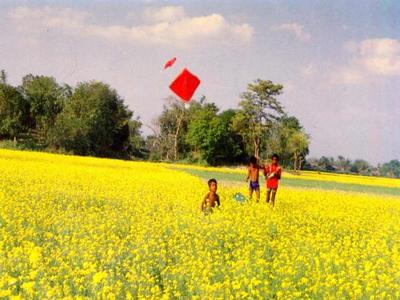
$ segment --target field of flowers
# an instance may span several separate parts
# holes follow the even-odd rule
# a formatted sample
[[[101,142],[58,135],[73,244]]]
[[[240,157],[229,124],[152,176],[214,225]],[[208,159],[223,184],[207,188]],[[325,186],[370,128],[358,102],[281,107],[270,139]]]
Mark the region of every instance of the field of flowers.
[[[0,150],[0,299],[95,298],[113,299],[186,298],[202,299],[225,298],[255,299],[264,298],[287,299],[299,298],[400,299],[400,198],[347,192],[298,189],[281,186],[278,193],[276,206],[273,210],[265,204],[248,203],[240,204],[231,199],[235,192],[247,193],[247,185],[231,186],[218,185],[222,206],[211,215],[205,216],[199,212],[200,201],[208,189],[205,181],[178,170],[172,170],[165,165],[4,150]]]

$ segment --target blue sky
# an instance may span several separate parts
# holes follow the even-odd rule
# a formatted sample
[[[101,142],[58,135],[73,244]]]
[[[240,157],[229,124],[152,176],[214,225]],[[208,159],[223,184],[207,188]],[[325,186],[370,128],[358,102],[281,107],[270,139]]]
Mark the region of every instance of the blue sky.
[[[244,92],[248,83],[258,78],[271,80],[284,85],[284,92],[279,98],[289,114],[297,116],[311,137],[311,156],[332,156],[343,155],[352,159],[361,158],[376,163],[400,158],[400,98],[398,90],[400,80],[400,1],[149,1],[4,1],[0,1],[0,68],[6,70],[11,84],[19,84],[22,77],[28,73],[54,76],[59,82],[74,85],[79,82],[95,79],[107,82],[114,87],[145,124],[149,124],[161,112],[164,99],[171,94],[168,88],[169,84],[185,66],[203,80],[194,98],[204,95],[223,109],[237,107],[240,92]],[[164,71],[161,66],[175,55],[177,60],[174,66]]]

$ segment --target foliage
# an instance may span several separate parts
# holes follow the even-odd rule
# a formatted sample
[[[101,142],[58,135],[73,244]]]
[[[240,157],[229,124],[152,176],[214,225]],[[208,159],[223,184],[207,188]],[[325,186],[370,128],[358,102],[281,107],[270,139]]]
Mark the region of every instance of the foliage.
[[[263,152],[263,157],[269,157],[274,153],[278,154],[280,158],[280,164],[286,167],[290,167],[297,171],[301,169],[306,156],[309,152],[309,137],[305,132],[299,121],[296,117],[285,114],[275,123],[268,131],[265,137],[266,142],[268,145]]]
[[[224,162],[230,163],[240,161],[243,155],[242,144],[240,136],[232,129],[232,120],[235,114],[235,110],[229,110],[218,114],[218,107],[203,96],[199,101],[192,101],[187,108],[182,102],[174,98],[168,98],[168,102],[158,119],[153,130],[154,134],[147,138],[146,142],[150,150],[150,158],[158,160],[175,161],[185,159],[194,162],[199,162],[204,161],[212,165]]]
[[[293,153],[293,169],[298,172],[301,168],[302,163],[305,156],[306,151],[308,151],[308,144],[309,144],[307,135],[301,132],[290,132],[287,142],[287,151]]]
[[[80,155],[89,155],[107,157],[120,157],[127,154],[130,146],[130,137],[129,124],[132,114],[124,104],[117,92],[104,83],[94,82],[80,83],[66,104],[64,109],[57,118],[53,142],[56,147],[61,147]]]
[[[187,146],[185,140],[185,136],[187,131],[189,112],[181,101],[173,97],[168,97],[162,113],[157,119],[155,123],[154,136],[154,140],[152,143],[152,147],[150,150],[150,157],[157,158],[169,161],[175,161],[184,156],[187,151]]]
[[[145,125],[154,132],[144,138],[141,129],[143,125],[138,116],[134,117],[115,90],[103,83],[94,81],[81,83],[74,87],[59,84],[54,77],[31,75],[24,76],[20,87],[15,87],[7,83],[7,73],[1,69],[0,74],[0,140],[4,147],[38,150],[107,157],[132,158],[168,161],[192,162],[212,165],[245,163],[248,157],[255,154],[261,158],[269,158],[274,152],[280,156],[280,162],[285,168],[302,169],[394,177],[400,177],[398,160],[393,160],[377,167],[371,166],[367,161],[360,159],[353,161],[342,156],[305,159],[309,152],[309,136],[297,118],[286,114],[277,98],[282,92],[283,86],[267,80],[258,79],[248,85],[247,90],[240,95],[241,100],[238,108],[221,111],[215,103],[208,101],[204,95],[199,101],[193,100],[187,108],[180,100],[168,96],[163,110],[153,125]]]
[[[29,124],[29,105],[25,98],[21,94],[18,89],[9,85],[5,83],[0,83],[0,138],[3,139],[15,139],[15,140],[25,133],[27,132]]]
[[[21,93],[23,94],[24,98],[28,103],[29,107],[30,134],[37,143],[45,147],[49,144],[49,131],[54,127],[57,115],[62,111],[66,97],[69,91],[68,86],[61,87],[54,78],[45,76],[36,76],[29,74],[22,79],[22,86],[20,86]]]
[[[139,117],[135,118],[137,119],[132,118],[128,121],[129,129],[129,143],[130,141],[129,152],[134,157],[139,158],[143,158],[147,156],[148,154],[145,145],[145,141],[143,137],[142,136],[140,128],[141,128],[142,124]]]
[[[398,160],[394,160],[375,167],[370,164],[366,161],[361,159],[352,160],[341,155],[339,155],[336,159],[333,157],[327,157],[323,156],[319,159],[315,158],[308,158],[304,168],[308,170],[325,171],[336,172],[350,174],[350,173],[366,175],[373,176],[383,176],[387,177],[400,178],[400,164]]]
[[[214,164],[215,162],[217,148],[221,138],[223,129],[217,117],[218,108],[212,103],[207,103],[196,109],[193,114],[188,127],[188,131],[186,139],[189,145],[193,147],[195,153],[199,153],[201,158],[209,163]]]
[[[242,162],[247,160],[247,156],[245,152],[245,146],[242,137],[234,130],[233,125],[233,120],[237,114],[237,110],[229,109],[222,112],[217,115],[218,121],[220,125],[220,138],[218,144],[218,150],[216,155],[217,159],[217,163],[221,163],[230,164],[235,163]]]
[[[284,112],[280,102],[275,98],[282,93],[283,86],[279,84],[275,84],[268,80],[257,79],[252,83],[248,84],[247,91],[241,94],[241,101],[239,104],[239,109],[233,122],[233,125],[236,131],[242,136],[244,141],[252,148],[256,157],[260,157],[262,138]]]
[[[382,165],[380,169],[383,176],[391,177],[400,178],[400,161],[398,160],[391,160],[391,161]]]

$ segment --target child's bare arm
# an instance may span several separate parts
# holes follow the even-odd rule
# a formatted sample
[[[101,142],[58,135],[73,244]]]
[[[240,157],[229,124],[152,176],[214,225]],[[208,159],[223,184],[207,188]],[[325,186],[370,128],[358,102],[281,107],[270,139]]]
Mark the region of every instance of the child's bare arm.
[[[246,180],[247,182],[250,177],[250,168],[248,168],[247,177],[246,176]]]
[[[207,198],[208,198],[209,194],[207,193],[201,202],[200,209],[202,211],[204,210]]]

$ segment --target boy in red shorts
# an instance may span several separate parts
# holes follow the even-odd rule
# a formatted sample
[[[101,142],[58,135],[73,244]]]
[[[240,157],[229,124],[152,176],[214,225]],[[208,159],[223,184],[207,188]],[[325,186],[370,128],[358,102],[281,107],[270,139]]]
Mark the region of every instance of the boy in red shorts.
[[[278,180],[280,180],[282,170],[278,163],[279,159],[278,155],[273,153],[272,158],[272,162],[270,165],[266,165],[264,169],[264,174],[266,178],[266,185],[267,189],[266,202],[269,203],[270,201],[271,192],[272,192],[272,196],[271,201],[273,207],[275,203],[275,198],[278,187]]]

